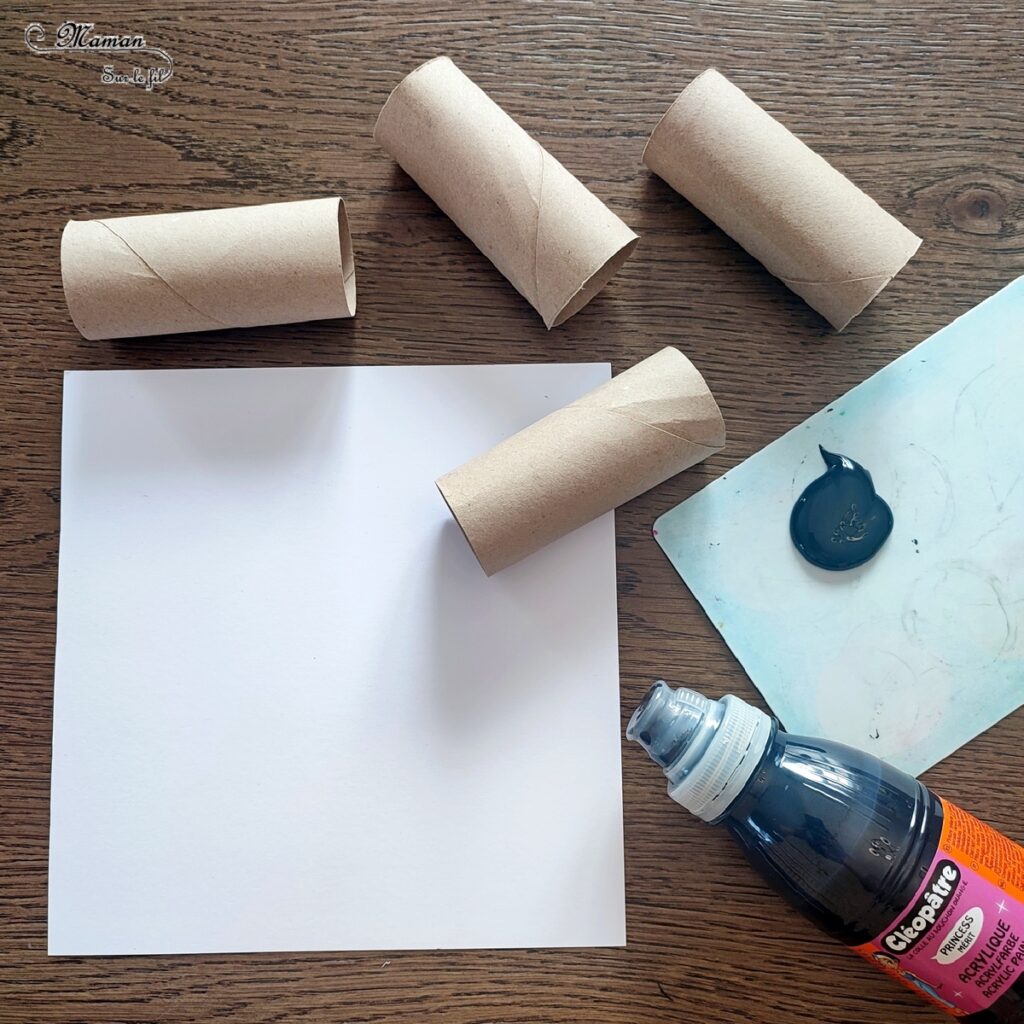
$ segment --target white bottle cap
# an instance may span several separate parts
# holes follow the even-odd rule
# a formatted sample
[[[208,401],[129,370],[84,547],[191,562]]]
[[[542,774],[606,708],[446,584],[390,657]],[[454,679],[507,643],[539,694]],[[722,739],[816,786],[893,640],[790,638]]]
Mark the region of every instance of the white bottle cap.
[[[721,720],[705,750],[679,783],[669,786],[669,796],[674,800],[705,821],[712,821],[723,814],[747,783],[765,751],[770,738],[772,720],[760,710],[732,695],[726,695],[719,703],[722,710]]]

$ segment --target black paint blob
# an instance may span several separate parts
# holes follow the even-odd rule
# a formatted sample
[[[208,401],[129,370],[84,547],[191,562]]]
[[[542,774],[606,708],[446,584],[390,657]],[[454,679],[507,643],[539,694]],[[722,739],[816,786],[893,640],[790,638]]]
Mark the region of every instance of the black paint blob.
[[[794,505],[790,520],[790,534],[796,548],[810,563],[827,570],[847,570],[863,564],[876,554],[893,529],[893,514],[887,503],[876,494],[870,474],[862,467],[845,456],[831,453],[819,446],[827,471],[807,487]]]

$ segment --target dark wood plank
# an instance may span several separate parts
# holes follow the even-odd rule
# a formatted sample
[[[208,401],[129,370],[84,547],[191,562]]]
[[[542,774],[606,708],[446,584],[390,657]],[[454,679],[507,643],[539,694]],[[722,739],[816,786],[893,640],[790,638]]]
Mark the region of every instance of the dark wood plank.
[[[705,373],[727,416],[731,443],[722,455],[631,503],[618,514],[623,717],[656,674],[755,697],[748,681],[650,538],[650,522],[659,514],[1024,271],[1024,33],[1016,2],[881,4],[776,0],[418,3],[395,0],[249,4],[94,0],[87,17],[106,31],[140,31],[176,58],[174,80],[154,92],[100,85],[96,59],[33,56],[20,43],[26,23],[39,20],[52,28],[70,13],[56,3],[4,4],[0,66],[0,171],[4,196],[0,338],[0,600],[0,1022],[444,1021],[477,1022],[861,1021],[876,1024],[929,1019],[932,1014],[783,907],[747,869],[725,835],[704,829],[665,799],[657,773],[637,748],[624,749],[629,945],[621,950],[473,952],[50,959],[45,956],[49,743],[58,528],[61,370],[84,368],[610,359],[619,370],[666,343],[679,344]],[[60,288],[58,242],[66,218],[239,204],[338,193],[348,199],[358,260],[359,314],[357,320],[126,342],[84,342],[69,323]],[[719,67],[926,240],[918,257],[841,337],[639,163],[644,140],[679,88],[709,64]],[[550,332],[474,248],[371,140],[374,118],[391,87],[418,62],[446,52],[644,236],[636,254],[601,297],[563,327]],[[928,774],[929,783],[1023,841],[1019,796],[1024,775],[1024,716],[1017,714]]]

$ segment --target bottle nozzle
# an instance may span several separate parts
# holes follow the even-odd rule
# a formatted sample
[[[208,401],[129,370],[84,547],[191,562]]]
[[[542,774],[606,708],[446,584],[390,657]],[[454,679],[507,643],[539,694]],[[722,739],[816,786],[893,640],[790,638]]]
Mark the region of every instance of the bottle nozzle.
[[[660,679],[650,689],[630,719],[626,733],[628,738],[641,744],[667,777],[670,797],[709,822],[722,814],[749,779],[771,736],[772,720],[762,712],[731,695],[715,702],[688,688],[673,689]]]
[[[715,706],[714,702],[691,690],[683,688],[674,690],[663,680],[658,680],[652,686],[632,716],[626,730],[627,738],[641,744],[652,758],[668,775],[683,753],[687,751],[704,721]]]

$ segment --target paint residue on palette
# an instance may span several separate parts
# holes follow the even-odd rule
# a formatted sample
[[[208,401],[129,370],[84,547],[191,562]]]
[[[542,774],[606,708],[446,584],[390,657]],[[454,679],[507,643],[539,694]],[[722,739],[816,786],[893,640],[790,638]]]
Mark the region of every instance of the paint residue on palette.
[[[862,466],[845,456],[830,452],[819,445],[819,450],[827,468],[825,473],[810,484],[797,500],[790,517],[790,533],[794,544],[802,556],[817,567],[834,571],[851,569],[864,563],[876,554],[892,531],[894,521],[892,511],[886,502],[876,494],[870,474]]]

